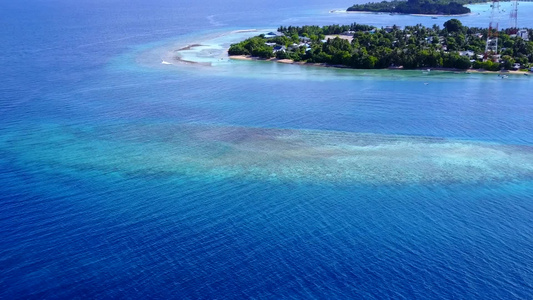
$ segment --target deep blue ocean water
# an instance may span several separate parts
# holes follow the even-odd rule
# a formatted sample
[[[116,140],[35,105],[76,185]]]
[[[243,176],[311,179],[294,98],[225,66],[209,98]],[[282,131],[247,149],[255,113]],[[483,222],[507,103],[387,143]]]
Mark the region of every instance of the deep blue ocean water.
[[[332,13],[327,12],[354,4],[349,1],[214,1],[27,0],[2,2],[0,13],[0,197],[0,299],[52,298],[265,299],[533,299],[533,105],[531,101],[532,78],[520,75],[503,79],[494,74],[458,74],[437,72],[341,70],[234,60],[207,67],[161,64],[161,57],[177,47],[211,39],[235,30],[275,28],[279,25],[366,23],[381,26],[443,23],[447,18]],[[486,6],[475,6],[473,15],[459,18],[465,25],[482,26],[488,23]],[[520,3],[519,24],[532,27],[532,3]]]

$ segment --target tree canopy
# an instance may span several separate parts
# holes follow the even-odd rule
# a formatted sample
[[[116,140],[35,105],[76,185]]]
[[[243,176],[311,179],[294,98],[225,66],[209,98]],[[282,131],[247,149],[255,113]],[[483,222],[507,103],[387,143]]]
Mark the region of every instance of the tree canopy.
[[[524,67],[533,65],[533,42],[523,40],[522,38],[510,35],[510,31],[503,30],[498,33],[501,52],[501,56],[488,57],[484,52],[488,28],[464,27],[458,19],[452,19],[444,23],[442,30],[439,26],[425,27],[421,25],[407,26],[402,30],[397,26],[382,28],[359,24],[322,26],[282,27],[278,29],[284,36],[267,37],[263,35],[251,38],[231,46],[228,52],[231,55],[250,55],[262,58],[290,59],[312,63],[323,63],[339,66],[370,69],[375,68],[402,67],[406,69],[443,67],[456,69],[481,68],[489,70],[510,69],[517,63]],[[325,39],[325,35],[339,35],[334,38]],[[529,34],[533,37],[533,31],[529,30]]]
[[[405,1],[401,0],[394,0],[392,1],[371,2],[364,4],[356,4],[346,9],[349,11],[358,11],[381,12],[408,14],[424,14],[441,15],[466,14],[472,12],[469,8],[462,6],[466,4],[486,2],[486,0],[409,0]]]
[[[443,24],[443,25],[446,30],[448,30],[448,32],[458,32],[462,30],[463,26],[461,22],[457,19],[451,19],[447,21]]]

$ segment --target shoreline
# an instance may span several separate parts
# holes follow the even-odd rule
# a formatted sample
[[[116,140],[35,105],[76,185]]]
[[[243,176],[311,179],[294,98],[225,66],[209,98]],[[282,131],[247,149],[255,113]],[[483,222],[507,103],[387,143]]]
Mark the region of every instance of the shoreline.
[[[359,70],[395,70],[420,71],[428,74],[427,70],[441,72],[467,74],[471,73],[478,74],[497,74],[505,78],[505,75],[533,75],[533,72],[526,70],[512,70],[490,71],[482,69],[459,69],[439,67],[424,67],[413,69],[405,69],[402,67],[392,67],[376,69],[364,69],[354,68],[343,65],[335,65],[324,63],[310,63],[302,61],[296,61],[289,59],[279,59],[274,57],[267,59],[256,57],[249,55],[227,55],[227,49],[224,51],[225,55],[221,58],[217,59],[217,61],[226,60],[224,61],[235,60],[262,61],[266,61],[285,64],[302,65],[318,67]],[[213,67],[213,62],[207,62],[191,60],[183,57],[180,52],[193,50],[195,48],[205,46],[205,41],[200,41],[196,40],[184,45],[183,44],[169,51],[173,54],[172,57],[162,58],[161,64],[167,65],[171,65],[175,63],[208,67]],[[258,29],[246,29],[242,30],[236,30],[226,33],[221,34],[220,36],[224,36],[231,33],[252,32],[258,32]]]
[[[320,67],[333,68],[343,69],[364,70],[394,70],[417,71],[424,71],[428,70],[454,73],[467,74],[473,73],[480,74],[490,74],[513,75],[528,75],[532,73],[528,71],[516,71],[512,70],[496,71],[491,71],[480,69],[465,69],[467,70],[448,68],[438,67],[428,68],[406,69],[402,67],[393,67],[378,69],[361,69],[351,68],[347,66],[339,65],[331,65],[324,63],[316,63],[298,62],[288,59],[279,59],[275,58],[265,59],[251,56],[247,55],[229,55],[228,57],[229,59],[246,61],[265,61],[278,63],[300,65]]]
[[[450,17],[459,16],[457,17],[473,15],[475,13],[469,12],[471,13],[459,14],[416,14],[394,13],[383,12],[363,11],[358,11],[338,10],[330,10],[329,13],[337,13],[358,14],[374,14],[378,15],[382,14],[395,15],[416,16],[425,17]]]
[[[219,32],[205,35],[179,43],[163,47],[165,54],[158,56],[161,60],[160,64],[165,65],[191,65],[207,67],[224,60],[228,61],[227,50],[229,49],[221,49],[222,44],[218,45],[219,44],[212,45],[212,40],[225,37],[225,36],[247,34],[261,32],[268,32],[264,29],[249,28],[251,29],[243,29]],[[202,51],[208,51],[208,55],[202,55],[208,59],[204,60],[196,60],[195,54]],[[216,55],[210,57],[213,51]],[[271,31],[276,29],[267,29]],[[197,49],[201,47],[206,49]]]

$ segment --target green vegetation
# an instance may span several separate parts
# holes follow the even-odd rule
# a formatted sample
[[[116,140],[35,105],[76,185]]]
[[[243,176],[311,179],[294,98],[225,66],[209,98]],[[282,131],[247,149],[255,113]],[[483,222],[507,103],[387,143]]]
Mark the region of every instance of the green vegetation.
[[[409,0],[405,1],[397,0],[391,1],[374,2],[363,4],[353,5],[346,10],[351,11],[385,12],[390,13],[413,14],[449,15],[458,14],[463,14],[470,13],[471,10],[463,5],[467,4],[487,2],[487,0]]]
[[[533,42],[526,41],[519,37],[511,37],[507,31],[499,31],[499,47],[502,56],[484,56],[484,50],[488,29],[461,26],[460,20],[453,19],[444,23],[443,29],[436,25],[430,28],[421,25],[409,26],[402,29],[396,26],[381,28],[357,24],[341,26],[337,25],[326,26],[280,27],[278,36],[260,35],[230,46],[229,55],[249,55],[261,58],[289,59],[311,63],[322,63],[338,66],[369,69],[378,68],[401,67],[406,69],[427,68],[445,68],[466,69],[471,68],[491,70],[512,69],[517,67],[526,68],[533,65]],[[339,36],[325,40],[325,36],[332,34]],[[533,31],[529,30],[529,35],[533,36]]]
[[[250,55],[262,58],[269,58],[273,57],[273,47],[266,45],[266,40],[264,36],[253,37],[242,42],[238,44],[231,45],[231,46],[228,52],[229,55],[241,55],[239,54]]]

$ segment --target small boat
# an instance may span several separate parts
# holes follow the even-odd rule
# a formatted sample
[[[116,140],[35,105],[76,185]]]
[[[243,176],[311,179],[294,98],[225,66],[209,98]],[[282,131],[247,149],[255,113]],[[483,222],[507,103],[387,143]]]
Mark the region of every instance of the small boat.
[[[430,18],[434,19],[439,19],[437,17],[433,16],[433,17]]]

